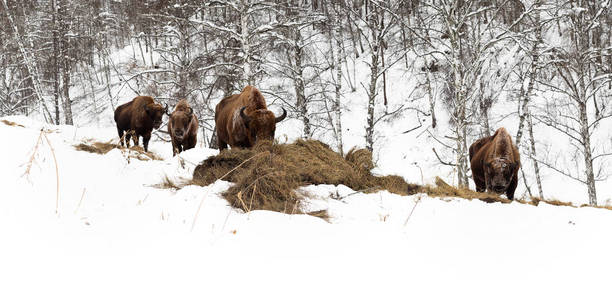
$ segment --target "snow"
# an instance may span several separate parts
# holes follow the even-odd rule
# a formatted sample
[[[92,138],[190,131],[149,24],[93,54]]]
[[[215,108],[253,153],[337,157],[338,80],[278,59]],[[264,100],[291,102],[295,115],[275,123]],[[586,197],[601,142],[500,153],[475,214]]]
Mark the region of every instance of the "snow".
[[[609,299],[612,241],[607,237],[612,226],[612,211],[602,209],[561,207],[542,204],[537,207],[519,204],[488,204],[476,200],[440,199],[423,195],[401,196],[383,191],[371,194],[356,192],[345,186],[320,185],[304,187],[299,192],[307,196],[307,209],[329,209],[330,222],[306,215],[289,215],[267,211],[244,212],[231,208],[220,194],[230,186],[229,182],[218,181],[206,187],[187,185],[177,190],[156,187],[167,177],[176,182],[188,182],[196,164],[218,151],[198,146],[173,158],[170,145],[158,140],[151,141],[150,150],[164,159],[159,161],[127,160],[125,154],[117,149],[101,155],[78,151],[72,146],[85,141],[111,141],[116,133],[113,128],[53,126],[19,116],[2,118],[25,126],[10,126],[0,123],[0,134],[6,142],[1,157],[0,198],[0,299],[311,299],[315,298],[332,299],[515,299],[519,298],[590,299]],[[57,157],[59,177],[59,198],[57,215],[55,165],[50,147],[43,135],[29,174],[24,174],[42,129]],[[377,170],[388,173],[388,162]],[[402,164],[404,159],[394,156],[397,164]],[[424,170],[429,177],[434,171]]]

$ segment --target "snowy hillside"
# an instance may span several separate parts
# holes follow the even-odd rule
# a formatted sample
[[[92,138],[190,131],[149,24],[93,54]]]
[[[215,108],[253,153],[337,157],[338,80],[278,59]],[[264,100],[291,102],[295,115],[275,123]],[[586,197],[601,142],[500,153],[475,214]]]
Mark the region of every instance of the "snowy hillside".
[[[115,149],[103,155],[77,151],[73,146],[85,142],[107,142],[115,137],[115,128],[92,128],[48,125],[22,117],[5,117],[0,124],[0,135],[7,142],[0,158],[2,194],[0,202],[0,299],[412,299],[610,299],[612,239],[607,238],[612,222],[612,211],[603,209],[560,207],[541,204],[537,207],[520,204],[489,204],[479,201],[431,198],[424,195],[398,196],[384,191],[372,194],[355,193],[339,201],[331,199],[330,194],[348,195],[355,192],[344,186],[310,186],[303,189],[312,208],[329,209],[330,223],[316,217],[261,211],[244,213],[230,207],[220,195],[231,183],[220,181],[206,187],[187,185],[178,190],[161,188],[166,177],[176,182],[188,182],[196,164],[217,151],[199,147],[172,158],[169,143],[154,140],[149,149],[163,160],[127,159],[127,154]]]

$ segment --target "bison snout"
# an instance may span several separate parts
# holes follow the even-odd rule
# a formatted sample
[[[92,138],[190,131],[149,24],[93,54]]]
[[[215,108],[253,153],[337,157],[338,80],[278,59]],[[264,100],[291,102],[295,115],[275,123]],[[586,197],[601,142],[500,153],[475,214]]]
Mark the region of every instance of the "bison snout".
[[[493,185],[493,190],[498,193],[503,193],[505,191],[506,187],[502,185],[495,185],[494,187]]]
[[[153,125],[154,129],[159,129],[161,125],[161,122],[154,122]]]

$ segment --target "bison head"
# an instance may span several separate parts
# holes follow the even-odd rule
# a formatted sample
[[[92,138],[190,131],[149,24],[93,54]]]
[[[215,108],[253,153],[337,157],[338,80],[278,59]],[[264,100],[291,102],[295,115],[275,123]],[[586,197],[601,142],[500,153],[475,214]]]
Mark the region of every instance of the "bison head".
[[[190,125],[193,115],[193,109],[189,106],[187,111],[183,110],[176,110],[172,113],[169,121],[171,124],[172,132],[170,133],[178,142],[182,142],[186,135],[189,130]]]
[[[157,129],[161,126],[162,120],[163,115],[168,112],[168,108],[167,104],[163,108],[161,104],[155,103],[149,103],[151,104],[146,104],[144,107],[146,113],[153,122],[153,126],[156,130]]]
[[[492,191],[499,194],[504,193],[507,189],[514,175],[517,164],[506,159],[502,158],[496,158],[485,162],[484,167],[485,174],[485,178],[487,190]]]
[[[247,136],[250,144],[253,145],[259,140],[272,140],[274,139],[276,124],[284,119],[287,114],[286,110],[282,108],[283,112],[281,116],[275,117],[274,113],[266,109],[258,109],[246,115],[244,111],[246,107],[242,107],[240,110],[240,116],[244,123],[248,133]]]

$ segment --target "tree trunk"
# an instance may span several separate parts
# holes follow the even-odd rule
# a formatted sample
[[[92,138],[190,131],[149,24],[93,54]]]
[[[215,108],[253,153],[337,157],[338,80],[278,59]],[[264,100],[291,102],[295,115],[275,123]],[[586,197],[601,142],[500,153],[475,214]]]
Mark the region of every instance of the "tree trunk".
[[[580,130],[581,138],[583,142],[583,150],[585,165],[586,184],[587,186],[589,198],[589,205],[597,205],[597,199],[594,173],[590,136],[588,119],[587,112],[587,107],[586,101],[579,103],[580,125]]]
[[[69,66],[65,66],[70,63],[65,61],[65,65],[63,71],[63,89],[62,87],[63,95],[63,106],[65,118],[65,123],[68,125],[73,125],[72,105],[69,93],[70,81],[71,80],[70,76],[70,70]]]
[[[371,62],[370,70],[371,68],[370,82],[368,94],[367,119],[366,130],[366,147],[369,151],[373,151],[374,137],[374,128],[375,122],[374,120],[375,100],[377,92],[377,76],[379,67],[378,62],[379,57],[378,54],[378,48],[376,45],[371,55]]]
[[[303,75],[304,69],[302,61],[304,57],[302,49],[303,45],[302,34],[297,26],[294,30],[295,43],[293,48],[294,64],[294,72],[293,77],[297,103],[298,112],[303,124],[303,131],[302,138],[307,139],[311,138],[312,134],[310,121],[308,111],[308,106],[307,99],[305,95],[305,88]]]
[[[53,36],[53,77],[54,93],[53,91],[54,101],[55,122],[56,126],[60,124],[60,102],[59,100],[60,96],[59,85],[60,77],[59,58],[61,55],[61,50],[59,44],[57,16],[58,11],[57,10],[56,0],[51,0],[52,10]]]
[[[533,164],[535,174],[536,178],[536,182],[538,187],[539,197],[543,199],[544,197],[541,179],[539,165],[536,159],[536,149],[534,136],[533,131],[533,126],[531,114],[530,113],[527,117],[528,132],[529,132],[531,151],[531,160]]]
[[[53,118],[47,107],[45,100],[43,97],[43,91],[39,80],[39,76],[38,67],[35,58],[30,56],[27,52],[23,43],[23,41],[20,35],[17,27],[10,12],[7,2],[7,0],[2,0],[2,3],[10,24],[14,32],[14,37],[17,42],[20,53],[21,53],[32,82],[36,96],[41,107],[41,112],[47,121],[53,123]]]
[[[333,111],[335,112],[336,122],[336,139],[339,153],[343,156],[343,136],[341,114],[341,100],[342,78],[342,44],[341,40],[342,36],[342,29],[341,24],[337,24],[336,29],[336,58],[335,69],[336,73],[335,90],[335,99],[333,107]],[[337,20],[340,20],[339,15]]]

